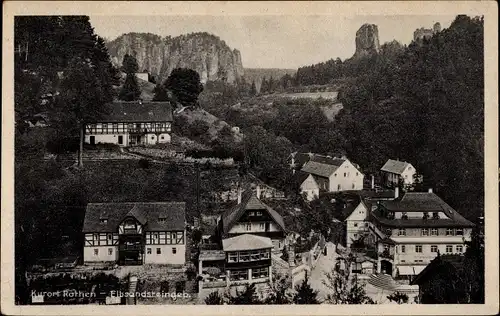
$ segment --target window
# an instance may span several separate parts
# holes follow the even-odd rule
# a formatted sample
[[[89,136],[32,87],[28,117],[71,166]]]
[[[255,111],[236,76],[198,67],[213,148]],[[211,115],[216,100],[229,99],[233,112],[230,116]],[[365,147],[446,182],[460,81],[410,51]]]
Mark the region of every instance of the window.
[[[456,252],[458,253],[462,253],[463,251],[463,246],[461,245],[457,245],[456,248]]]
[[[259,228],[260,230],[264,230],[265,228],[265,224],[263,223],[259,223]]]
[[[108,248],[108,255],[112,255],[113,253],[113,248]]]
[[[348,176],[347,175],[347,173],[344,173],[344,177]]]
[[[400,228],[398,234],[398,236],[406,236],[406,232],[404,228]]]
[[[263,215],[261,211],[257,211],[256,214],[256,216],[262,216]]]
[[[250,257],[252,261],[256,260],[260,260],[260,251],[252,251]]]
[[[437,212],[433,212],[433,219],[439,219],[440,217],[439,218],[439,213]]]
[[[364,226],[367,227],[370,225],[367,223],[365,223]]]
[[[335,173],[334,176],[337,177],[337,173]]]
[[[263,259],[269,259],[270,257],[270,252],[267,250],[263,250],[265,251],[261,251],[260,254],[260,258]]]
[[[422,228],[421,231],[421,235],[424,236],[429,236],[429,232],[427,228]]]
[[[406,251],[406,246],[405,245],[401,245],[401,253],[405,253]]]
[[[249,211],[248,216],[255,216],[255,212],[250,212]]]
[[[248,278],[248,269],[243,269],[241,270],[231,270],[230,273],[230,280],[234,281],[241,280],[247,280]]]
[[[422,253],[422,246],[420,245],[416,245],[415,248],[415,252],[418,253]]]
[[[455,234],[453,234],[454,232],[452,228],[447,228],[446,231],[446,236],[452,236]]]
[[[357,238],[357,234],[355,232],[354,237],[355,238]]]
[[[166,222],[166,218],[164,217],[160,217],[159,220],[160,223],[165,223]]]
[[[151,248],[147,248],[147,254],[151,254],[152,253],[152,249]]]
[[[338,190],[341,190],[341,186],[342,185],[338,184]]]
[[[153,233],[153,244],[155,244],[159,243],[158,240],[159,236],[158,238],[158,233]]]
[[[100,222],[106,224],[107,223],[107,219],[100,219]]]
[[[161,248],[156,248],[156,253],[157,255],[161,254]]]
[[[438,246],[436,245],[431,245],[431,251],[432,253],[436,253],[438,250]]]
[[[238,262],[238,253],[234,252],[230,252],[228,255],[228,262]]]
[[[94,256],[97,256],[99,253],[99,249],[95,248],[94,251]]]
[[[177,250],[174,246],[172,249],[172,253],[175,254],[177,253]]]
[[[359,225],[356,223],[354,223],[353,226],[356,227]]]
[[[177,238],[176,241],[177,244],[183,244],[184,242],[184,233],[182,232],[177,232],[176,235]]]
[[[446,245],[446,253],[452,253],[453,251],[453,246],[451,245]]]
[[[252,269],[252,279],[261,278],[267,278],[269,275],[269,269],[266,267],[262,268]]]
[[[353,182],[352,187],[352,189],[355,189],[355,184]]]
[[[164,138],[163,134],[161,137],[162,141]]]
[[[408,218],[407,212],[402,212],[401,219],[407,220]]]
[[[458,236],[463,236],[464,233],[462,228],[457,228],[455,234]]]
[[[356,172],[356,176],[358,176],[358,172]]]
[[[431,231],[431,236],[438,236],[438,229],[436,228],[432,228]]]
[[[107,234],[107,237],[108,241],[111,241],[113,237],[113,235],[111,234]]]
[[[239,257],[239,261],[241,262],[245,262],[250,261],[250,252],[246,251],[244,252],[240,252]]]
[[[246,226],[246,230],[249,231],[251,230],[251,223],[247,223]]]

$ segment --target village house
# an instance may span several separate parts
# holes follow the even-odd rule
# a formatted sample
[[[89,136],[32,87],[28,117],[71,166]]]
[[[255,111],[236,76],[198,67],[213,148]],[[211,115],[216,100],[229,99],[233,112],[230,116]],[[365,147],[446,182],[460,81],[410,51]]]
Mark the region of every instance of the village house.
[[[139,73],[135,73],[135,76],[139,79],[145,81],[149,81],[149,73],[147,72],[137,72]]]
[[[313,175],[299,170],[293,174],[295,187],[299,194],[304,195],[307,201],[311,201],[319,197],[320,188]]]
[[[285,245],[285,227],[282,217],[274,210],[260,200],[260,188],[258,185],[255,192],[250,189],[243,193],[239,192],[237,204],[222,214],[218,220],[215,238],[217,242],[211,245],[202,245],[198,262],[198,274],[204,278],[200,283],[200,291],[204,288],[217,288],[234,286],[251,283],[267,284],[272,282],[272,267],[271,256],[275,253],[280,253]]]
[[[84,236],[83,258],[85,264],[93,263],[114,262],[122,265],[135,264],[168,264],[181,265],[185,263],[186,237],[185,202],[134,202],[132,203],[91,203],[87,205],[82,232]]]
[[[440,293],[436,293],[433,289],[434,281],[439,278],[444,279],[449,279],[449,275],[457,274],[457,275],[465,269],[464,263],[465,255],[457,254],[452,254],[450,255],[440,255],[436,257],[411,281],[411,285],[418,285],[419,291],[419,300],[429,303],[434,303],[438,304],[442,302],[443,297],[439,297],[439,301],[436,296],[440,296]],[[464,282],[464,280],[449,280],[450,287],[453,287],[455,282]]]
[[[115,144],[124,147],[136,145],[153,145],[171,142],[171,127],[173,120],[172,107],[170,102],[116,102],[109,104],[110,112],[97,121],[87,123],[85,129],[85,142],[92,145],[102,143]]]
[[[339,158],[323,157],[325,156],[314,155],[302,166],[301,171],[312,175],[320,191],[337,192],[351,190],[363,190],[364,175],[360,170],[359,166],[349,161],[346,157]],[[316,189],[314,184],[310,179],[306,179],[307,183],[303,185],[307,190],[315,192]]]
[[[414,166],[407,162],[403,161],[389,159],[384,165],[381,169],[384,185],[388,187],[393,187],[397,186],[401,183],[405,186],[410,186],[414,184],[415,180],[416,170]]]
[[[407,192],[402,196],[390,201],[379,201],[376,207],[370,214],[370,223],[378,238],[377,244],[378,258],[378,273],[383,272],[402,279],[410,279],[421,271],[435,258],[438,253],[447,254],[461,254],[465,252],[465,242],[470,240],[472,229],[475,225],[457,212],[429,189],[429,192]]]

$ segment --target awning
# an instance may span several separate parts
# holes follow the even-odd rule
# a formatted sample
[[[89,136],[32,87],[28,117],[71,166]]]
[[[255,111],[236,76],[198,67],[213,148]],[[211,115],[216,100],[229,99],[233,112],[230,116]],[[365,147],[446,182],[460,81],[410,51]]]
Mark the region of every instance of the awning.
[[[398,266],[399,274],[402,275],[417,275],[426,267],[422,265],[417,265],[419,266]]]

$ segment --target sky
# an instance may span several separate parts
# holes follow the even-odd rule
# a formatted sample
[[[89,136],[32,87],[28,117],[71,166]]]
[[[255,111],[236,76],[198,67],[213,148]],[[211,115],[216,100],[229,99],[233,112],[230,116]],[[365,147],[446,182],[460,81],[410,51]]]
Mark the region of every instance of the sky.
[[[90,18],[96,34],[112,40],[122,34],[130,32],[147,32],[163,36],[175,36],[195,32],[207,32],[220,37],[233,49],[237,49],[241,52],[243,67],[248,68],[288,68],[292,69],[325,61],[339,57],[343,60],[352,56],[355,50],[355,33],[365,23],[376,24],[378,27],[380,44],[394,40],[404,44],[409,44],[413,37],[413,32],[420,27],[431,28],[435,22],[440,22],[443,29],[449,27],[456,15],[398,15],[358,16],[306,15],[270,15],[220,16],[210,15],[134,16],[107,16],[91,15]]]

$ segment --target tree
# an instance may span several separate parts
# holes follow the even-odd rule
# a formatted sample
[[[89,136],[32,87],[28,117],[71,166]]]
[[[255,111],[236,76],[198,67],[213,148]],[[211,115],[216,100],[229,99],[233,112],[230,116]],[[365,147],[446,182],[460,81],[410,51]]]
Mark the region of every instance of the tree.
[[[293,298],[293,303],[296,304],[319,304],[319,302],[317,296],[318,292],[312,289],[308,282],[308,279],[307,274],[301,284],[296,285],[295,289],[296,293]]]
[[[207,296],[204,301],[206,305],[222,305],[224,304],[224,300],[223,296],[220,295],[218,291],[214,291]]]
[[[291,286],[290,277],[281,274],[277,271],[273,269],[273,283],[270,285],[271,289],[269,294],[264,301],[265,304],[274,304],[281,305],[288,304],[292,303],[292,297],[289,292]]]
[[[139,68],[138,65],[136,58],[133,55],[125,54],[122,64],[122,71],[126,73],[127,74],[133,74],[137,73]]]
[[[389,299],[389,301],[398,303],[399,304],[404,304],[408,303],[409,298],[407,294],[399,292],[395,292],[388,296],[387,295],[387,299]]]
[[[122,69],[126,74],[125,81],[119,93],[119,99],[126,101],[134,101],[140,99],[141,93],[137,80],[136,74],[138,70],[138,65],[136,60],[133,56],[126,54],[124,57],[122,65]]]
[[[136,78],[135,74],[127,74],[125,80],[125,81],[119,93],[119,99],[125,101],[134,101],[139,100],[141,95],[141,91],[137,82],[137,78]]]
[[[367,295],[363,284],[358,283],[357,276],[355,275],[351,277],[351,265],[355,262],[355,258],[353,255],[349,255],[349,257],[345,258],[345,264],[343,268],[341,266],[337,266],[327,273],[325,273],[326,280],[323,280],[323,284],[333,292],[327,295],[326,301],[331,304],[374,304],[373,300]]]
[[[175,68],[169,76],[164,83],[164,88],[171,91],[179,102],[184,106],[193,106],[197,104],[199,95],[203,90],[203,86],[200,81],[200,75],[195,71],[190,69],[184,68]]]
[[[254,96],[258,93],[257,92],[255,81],[252,81],[251,87],[250,90],[250,96]]]
[[[232,296],[228,295],[228,303],[232,305],[251,305],[262,304],[262,303],[258,297],[256,291],[255,285],[256,284],[252,283],[248,285],[244,288],[246,289],[241,292],[240,291],[236,291],[236,295]]]

